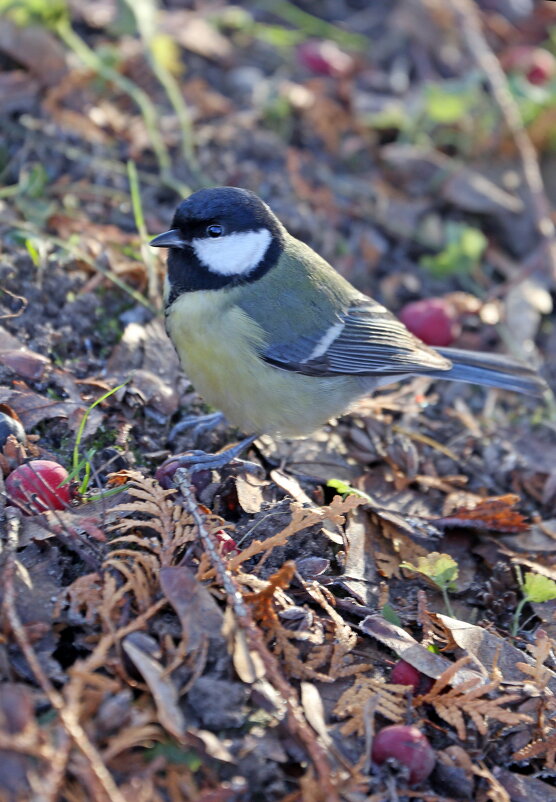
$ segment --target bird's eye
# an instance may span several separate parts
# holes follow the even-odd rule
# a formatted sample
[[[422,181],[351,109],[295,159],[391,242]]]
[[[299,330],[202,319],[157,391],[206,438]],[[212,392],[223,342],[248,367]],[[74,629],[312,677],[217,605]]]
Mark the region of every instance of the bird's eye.
[[[217,238],[223,235],[223,227],[218,224],[212,224],[207,227],[206,232],[209,237],[213,238]]]

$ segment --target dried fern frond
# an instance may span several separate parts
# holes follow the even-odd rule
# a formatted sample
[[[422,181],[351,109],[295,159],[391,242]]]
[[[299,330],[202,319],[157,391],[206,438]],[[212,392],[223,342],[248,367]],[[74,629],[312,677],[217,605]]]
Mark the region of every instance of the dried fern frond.
[[[258,555],[263,555],[258,565],[261,566],[275,547],[285,545],[291,536],[323,520],[323,516],[317,508],[305,508],[294,502],[291,504],[292,518],[285,528],[263,541],[254,540],[238,554],[228,559],[228,567],[232,570],[237,570],[245,562]]]
[[[459,739],[466,740],[466,731],[464,714],[471,718],[477,729],[483,736],[488,732],[488,719],[494,719],[508,725],[512,725],[523,722],[532,723],[531,716],[509,710],[503,706],[522,699],[521,694],[504,694],[495,698],[488,697],[499,689],[500,679],[485,684],[478,678],[472,678],[454,687],[449,688],[449,684],[459,669],[469,662],[470,657],[464,657],[457,661],[438,678],[428,693],[420,697],[420,703],[431,703],[439,716],[456,729]]]
[[[538,630],[535,637],[535,643],[528,645],[528,649],[531,653],[535,661],[533,666],[523,662],[516,663],[516,666],[520,671],[528,676],[529,680],[535,687],[539,695],[544,696],[548,695],[553,696],[548,686],[553,677],[553,673],[544,665],[554,647],[554,642],[548,637],[544,631]]]
[[[263,541],[259,540],[254,540],[240,553],[229,560],[228,565],[232,570],[236,570],[245,562],[260,554],[262,555],[261,559],[258,564],[258,568],[266,561],[275,547],[285,545],[290,537],[305,529],[328,520],[339,526],[344,525],[346,514],[362,504],[367,503],[365,499],[355,496],[348,496],[344,498],[338,495],[334,497],[330,505],[322,507],[303,507],[297,502],[292,502],[291,506],[292,518],[286,527],[279,532]]]
[[[82,616],[87,624],[91,624],[96,620],[102,599],[103,584],[101,574],[99,573],[91,573],[79,577],[70,585],[66,587],[63,596],[57,604],[69,602],[69,612],[71,616]]]
[[[407,711],[407,690],[406,686],[387,683],[382,679],[359,675],[355,680],[352,686],[341,695],[333,711],[336,718],[348,720],[340,727],[340,732],[344,735],[356,734],[364,737],[366,730],[366,717],[365,712],[371,699],[374,709],[383,716],[394,723],[399,723],[403,721]]]
[[[242,597],[252,608],[252,615],[264,632],[265,640],[274,655],[280,659],[287,675],[301,679],[326,681],[327,677],[316,670],[315,664],[320,665],[315,659],[315,647],[322,648],[324,639],[324,627],[319,618],[312,613],[307,618],[306,625],[299,629],[290,629],[281,621],[280,614],[296,606],[285,592],[294,575],[295,563],[290,561],[285,563],[266,581],[252,575],[241,573],[236,576],[238,583],[257,588],[256,592],[245,592]],[[326,644],[327,654],[332,645]]]
[[[333,598],[327,589],[314,582],[305,584],[306,589],[309,594],[324,610],[330,618],[329,627],[331,631],[328,643],[330,647],[328,680],[332,681],[340,676],[344,676],[348,673],[352,673],[351,667],[347,665],[346,657],[353,651],[357,642],[357,635],[338,613],[333,605]]]
[[[126,516],[111,525],[110,530],[122,535],[113,540],[112,544],[125,544],[138,546],[157,555],[160,565],[165,566],[172,565],[185,544],[195,539],[195,529],[190,515],[171,498],[177,491],[163,489],[154,478],[142,476],[139,472],[134,472],[129,475],[130,483],[127,493],[135,499],[131,502],[125,502],[114,507],[114,512]],[[142,531],[147,530],[154,534],[143,539],[135,534],[136,530]]]
[[[512,760],[528,760],[544,756],[546,769],[553,770],[556,768],[556,730],[553,730],[549,735],[530,743],[512,755]]]
[[[257,592],[244,594],[244,601],[252,605],[254,618],[259,621],[265,626],[270,622],[275,623],[277,619],[277,614],[274,605],[274,598],[278,590],[286,589],[291,582],[295,573],[295,562],[291,561],[287,561],[269,578],[262,589]]]
[[[127,553],[121,550],[106,559],[104,565],[106,569],[111,568],[117,571],[125,580],[124,584],[119,586],[111,598],[112,607],[129,592],[135,597],[138,608],[141,612],[148,609],[158,588],[158,574],[159,564],[154,556],[137,552]]]

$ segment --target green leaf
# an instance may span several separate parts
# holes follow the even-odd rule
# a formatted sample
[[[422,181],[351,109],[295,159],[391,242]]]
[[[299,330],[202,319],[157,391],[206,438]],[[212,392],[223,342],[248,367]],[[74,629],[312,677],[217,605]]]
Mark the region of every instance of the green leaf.
[[[165,69],[173,75],[179,77],[185,72],[185,66],[182,60],[180,45],[170,36],[162,33],[157,33],[152,38],[150,42],[151,50],[153,58]]]
[[[434,552],[425,556],[419,557],[417,561],[417,565],[407,562],[402,562],[400,567],[405,568],[428,577],[431,581],[441,589],[446,590],[454,589],[454,581],[457,577],[459,572],[458,564],[453,559],[450,555]]]
[[[153,761],[157,758],[163,757],[166,762],[176,765],[184,765],[192,771],[198,771],[202,764],[202,761],[197,753],[190,749],[174,742],[167,741],[156,744],[147,750],[146,756],[149,761]]]
[[[556,582],[546,577],[530,572],[526,572],[525,579],[522,588],[522,592],[528,601],[540,603],[548,601],[556,598]]]
[[[381,110],[367,113],[362,115],[363,122],[370,128],[377,130],[389,130],[412,131],[415,121],[407,112],[404,105],[393,99],[392,101],[385,104]]]
[[[86,410],[81,419],[77,433],[74,447],[71,474],[73,476],[80,476],[82,464],[84,468],[84,475],[80,482],[79,490],[81,494],[87,493],[91,471],[91,460],[95,450],[90,450],[84,460],[80,460],[79,455],[79,451],[88,418],[94,408],[112,395],[117,392],[128,383],[130,379],[128,379],[121,384],[109,390],[91,404]]]
[[[487,244],[487,240],[485,236],[480,230],[470,227],[465,227],[461,232],[459,240],[459,244],[463,255],[473,262],[477,262],[481,257]]]
[[[283,48],[285,49],[293,47],[304,39],[304,34],[298,31],[293,31],[281,26],[258,23],[253,26],[252,31],[253,35],[260,40],[277,48]]]
[[[39,267],[41,263],[41,258],[38,250],[32,240],[29,238],[25,240],[25,246],[28,253],[35,267]]]
[[[430,84],[426,87],[425,98],[425,111],[432,122],[440,124],[454,124],[467,115],[477,99],[476,90],[472,94],[468,88],[459,88],[452,85],[447,89],[439,84]]]
[[[338,494],[343,496],[350,495],[354,495],[372,501],[369,495],[353,487],[342,480],[333,478],[327,481],[326,486],[335,490]]]
[[[68,8],[65,0],[0,0],[0,16],[6,16],[17,24],[24,27],[33,24],[54,27],[60,18],[68,18]]]
[[[387,602],[383,607],[381,612],[386,621],[390,623],[400,627],[402,626],[402,622],[400,618],[392,606]]]
[[[30,168],[22,173],[20,180],[20,187],[22,192],[32,198],[39,198],[43,196],[48,182],[48,176],[45,167],[40,163],[34,163]]]
[[[480,230],[464,224],[451,222],[446,225],[446,237],[447,243],[444,249],[434,256],[423,256],[419,263],[437,277],[443,277],[459,273],[469,273],[479,262],[487,245],[487,238]]]

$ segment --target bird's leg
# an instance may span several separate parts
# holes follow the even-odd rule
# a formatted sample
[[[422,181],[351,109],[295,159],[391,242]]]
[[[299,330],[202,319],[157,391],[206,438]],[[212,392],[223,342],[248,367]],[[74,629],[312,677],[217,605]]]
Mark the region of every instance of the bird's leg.
[[[210,454],[200,450],[193,450],[185,454],[170,458],[169,462],[177,461],[180,467],[186,467],[191,473],[200,470],[216,470],[220,469],[235,459],[255,441],[258,435],[250,435],[234,445],[228,447],[215,454]],[[252,464],[247,462],[242,460],[246,464]]]
[[[238,460],[240,454],[244,452],[259,436],[255,434],[247,437],[235,444],[226,448],[215,454],[210,454],[201,450],[192,450],[184,454],[174,456],[165,461],[158,469],[156,473],[157,478],[164,486],[168,486],[175,471],[179,467],[185,467],[192,474],[198,471],[219,470],[234,460]],[[252,472],[258,471],[261,467],[254,463],[244,460],[239,460],[243,469]]]
[[[215,412],[209,414],[197,416],[192,415],[184,418],[175,425],[171,430],[169,436],[169,440],[174,440],[177,435],[191,428],[193,436],[198,436],[204,432],[214,428],[220,423],[226,420],[222,412]]]

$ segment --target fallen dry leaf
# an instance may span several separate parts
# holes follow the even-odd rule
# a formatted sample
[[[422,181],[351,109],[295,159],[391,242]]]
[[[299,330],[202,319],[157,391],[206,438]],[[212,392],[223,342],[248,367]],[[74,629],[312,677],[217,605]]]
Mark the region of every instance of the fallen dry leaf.
[[[0,51],[13,59],[17,63],[22,64],[44,85],[55,85],[67,71],[65,52],[57,38],[46,27],[30,26],[19,26],[13,23],[4,16],[0,21]]]
[[[268,482],[249,473],[238,475],[235,479],[235,485],[239,503],[244,512],[251,514],[255,514],[260,512],[264,501],[263,494],[263,488],[268,486]]]
[[[135,323],[128,324],[120,341],[114,349],[108,361],[107,372],[116,385],[128,380],[127,390],[137,390],[146,403],[162,414],[169,417],[177,411],[180,401],[177,384],[177,378],[181,373],[179,361],[175,350],[164,330],[162,322],[155,320],[145,326]]]
[[[178,615],[182,629],[182,634],[186,644],[188,654],[197,652],[206,639],[210,639],[215,644],[223,645],[224,639],[221,633],[223,622],[223,614],[207,588],[198,581],[191,570],[185,566],[168,566],[160,568],[160,582],[162,591]]]
[[[219,62],[229,62],[234,52],[233,46],[230,39],[221,34],[215,26],[198,14],[179,10],[166,12],[163,19],[162,29],[170,34],[184,48],[205,58]]]
[[[379,641],[397,654],[400,658],[414,666],[418,670],[430,677],[436,679],[453,666],[452,662],[443,656],[430,651],[419,643],[402,628],[388,622],[382,616],[378,615],[367,616],[360,624],[361,631]],[[453,677],[451,681],[453,685],[462,684],[471,680],[482,682],[486,682],[486,672],[466,667],[461,667]]]
[[[138,633],[133,633],[122,642],[122,647],[149,687],[156,705],[159,720],[162,726],[172,735],[179,739],[185,732],[185,721],[183,713],[179,706],[179,696],[178,689],[170,677],[166,674],[163,666],[149,654],[144,651],[134,642],[133,635]]]
[[[516,494],[508,494],[503,496],[488,498],[480,502],[473,508],[458,508],[448,516],[432,520],[432,524],[442,528],[453,527],[479,529],[485,529],[508,533],[517,533],[527,531],[530,525],[526,521],[523,515],[513,508],[520,500]]]
[[[493,775],[509,794],[512,802],[556,802],[556,789],[551,785],[537,778],[512,772],[502,767],[494,767],[493,771]]]
[[[501,673],[505,682],[523,683],[524,679],[524,674],[516,665],[521,662],[533,666],[535,661],[529,654],[512,645],[509,641],[482,627],[458,620],[442,614],[434,613],[433,618],[441,623],[449,632],[455,643],[469,654],[474,656],[490,676],[497,668]],[[548,686],[556,694],[556,673],[549,671],[550,679]]]

